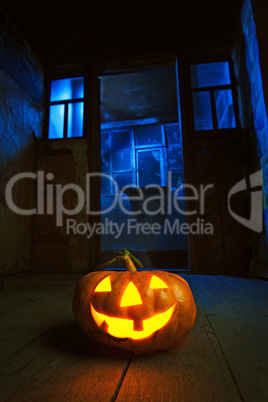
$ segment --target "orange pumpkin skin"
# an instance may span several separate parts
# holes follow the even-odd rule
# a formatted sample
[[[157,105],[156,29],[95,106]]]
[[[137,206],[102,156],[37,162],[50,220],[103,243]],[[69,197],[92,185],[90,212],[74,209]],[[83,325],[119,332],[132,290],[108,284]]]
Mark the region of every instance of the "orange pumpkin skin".
[[[180,276],[170,273],[162,271],[149,271],[129,272],[104,271],[100,272],[92,272],[81,279],[76,288],[73,299],[73,312],[78,323],[81,328],[89,337],[98,342],[103,344],[141,353],[174,347],[190,332],[194,325],[196,316],[196,307],[192,293],[187,282]],[[99,326],[96,323],[92,315],[92,307],[100,313],[108,316],[132,320],[137,331],[142,330],[143,321],[168,310],[169,308],[173,308],[171,316],[166,324],[158,329],[150,335],[137,340],[130,337],[116,337],[109,334],[106,322]],[[139,293],[142,303],[137,305],[122,307],[120,305],[126,286],[131,282],[133,282]],[[95,289],[100,282],[109,275],[111,286],[111,291],[96,294]],[[162,280],[167,286],[165,289],[149,289],[150,278],[154,275]]]

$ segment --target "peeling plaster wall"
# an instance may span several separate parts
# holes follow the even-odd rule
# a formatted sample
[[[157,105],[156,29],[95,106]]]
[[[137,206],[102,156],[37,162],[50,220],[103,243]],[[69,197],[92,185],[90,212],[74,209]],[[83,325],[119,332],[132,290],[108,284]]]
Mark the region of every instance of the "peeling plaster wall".
[[[0,71],[0,180],[0,273],[10,273],[29,269],[28,262],[31,252],[32,220],[32,216],[22,216],[15,213],[10,210],[5,199],[5,189],[7,184],[11,177],[18,173],[25,172],[34,172],[34,167],[35,135],[40,135],[42,119],[42,113],[31,100],[14,82],[6,73]],[[27,209],[32,208],[34,187],[31,180],[21,180],[14,187],[13,195],[12,199],[18,207]]]
[[[1,13],[1,26],[2,30],[0,36],[0,275],[4,275],[22,271],[29,270],[30,264],[32,233],[32,217],[18,214],[11,211],[5,197],[5,188],[10,179],[16,174],[24,172],[34,172],[35,154],[35,138],[41,136],[43,112],[41,104],[42,96],[42,75],[37,63],[19,34],[11,24],[8,19],[2,20],[3,16]],[[33,208],[34,185],[32,180],[21,180],[13,186],[12,199],[18,207],[26,209]]]
[[[238,83],[238,87],[240,114],[240,118],[242,127],[245,131],[245,141],[247,145],[247,153],[248,171],[250,174],[262,169],[263,179],[263,220],[264,222],[262,234],[252,233],[252,249],[253,249],[251,270],[253,276],[268,277],[268,122],[267,115],[268,89],[268,59],[267,55],[268,31],[267,27],[268,17],[268,4],[259,0],[244,0],[241,12],[241,31],[237,33],[236,41],[233,53],[233,59],[235,71]]]

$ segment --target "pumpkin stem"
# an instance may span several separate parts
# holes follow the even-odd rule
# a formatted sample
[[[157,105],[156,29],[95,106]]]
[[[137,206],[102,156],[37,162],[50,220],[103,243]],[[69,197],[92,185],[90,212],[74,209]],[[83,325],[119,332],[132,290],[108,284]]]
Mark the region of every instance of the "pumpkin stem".
[[[124,261],[124,263],[128,271],[132,272],[136,272],[137,271],[135,265],[133,261],[135,261],[137,265],[141,268],[143,268],[143,267],[142,263],[127,250],[124,247],[121,252],[114,251],[120,255],[117,256],[105,263],[100,265],[100,268],[103,268],[117,261]]]

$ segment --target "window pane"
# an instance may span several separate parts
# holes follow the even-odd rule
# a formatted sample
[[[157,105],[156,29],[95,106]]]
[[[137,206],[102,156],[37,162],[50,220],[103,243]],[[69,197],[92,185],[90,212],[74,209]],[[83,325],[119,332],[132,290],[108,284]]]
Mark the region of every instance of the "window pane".
[[[56,101],[69,100],[73,99],[82,98],[84,97],[84,81],[83,77],[75,77],[77,78],[73,78],[57,80],[51,82],[51,87],[50,100],[51,102]]]
[[[109,151],[110,147],[109,149],[109,133],[101,133],[101,151]]]
[[[111,180],[106,177],[103,177],[102,175],[101,180],[101,193],[104,194],[111,194],[112,184]]]
[[[170,171],[170,179],[171,181],[170,186],[171,186],[170,190],[173,191],[177,190],[183,183],[183,178],[182,169],[178,169]]]
[[[171,169],[181,167],[182,163],[181,158],[181,152],[179,147],[169,147],[168,150],[168,168]]]
[[[205,130],[212,129],[213,127],[211,110],[210,93],[206,91],[202,91],[204,92],[195,92],[192,94],[193,98],[194,122],[195,130]]]
[[[138,152],[138,162],[139,182],[139,186],[142,187],[149,185],[155,184],[157,185],[161,185],[161,181],[160,160],[160,150],[147,150],[149,151]]]
[[[132,185],[133,183],[132,177],[132,173],[130,172],[125,172],[123,173],[113,174],[113,177],[117,182],[119,189],[119,190],[127,185]]]
[[[220,90],[214,91],[215,100],[216,106],[217,117],[218,127],[219,129],[224,128],[232,128],[236,127],[234,110],[232,93],[231,89],[227,90]]]
[[[83,102],[80,102],[76,103],[72,103],[68,104],[68,123],[67,136],[68,138],[73,137],[79,137],[83,136],[83,118],[84,104]]]
[[[167,145],[176,144],[176,145],[180,145],[180,125],[177,123],[173,124],[169,124],[165,126],[166,129]]]
[[[228,62],[218,62],[216,63],[202,64],[191,66],[191,79],[192,87],[195,88],[215,86],[222,85],[227,85],[231,83],[230,79],[229,64]]]
[[[130,130],[119,130],[121,131],[113,132],[112,131],[111,140],[111,148],[112,152],[119,150],[130,148],[131,146]]]
[[[101,171],[104,172],[109,172],[110,168],[110,162],[109,164],[110,159],[110,155],[109,152],[105,151],[103,152],[101,152]]]
[[[136,126],[135,129],[135,141],[136,145],[149,145],[162,144],[162,126],[160,125],[146,125],[144,126]]]
[[[118,171],[129,170],[132,168],[131,151],[130,149],[126,150],[122,150],[119,152],[113,152],[111,156],[112,162],[112,170],[114,171]]]
[[[64,105],[52,105],[51,107],[50,105],[49,122],[49,129],[48,138],[51,139],[59,138],[63,138],[64,134]]]
[[[67,136],[68,138],[77,137],[82,137],[83,135],[83,121],[84,103],[82,102],[78,102],[80,103],[68,104],[68,121]]]

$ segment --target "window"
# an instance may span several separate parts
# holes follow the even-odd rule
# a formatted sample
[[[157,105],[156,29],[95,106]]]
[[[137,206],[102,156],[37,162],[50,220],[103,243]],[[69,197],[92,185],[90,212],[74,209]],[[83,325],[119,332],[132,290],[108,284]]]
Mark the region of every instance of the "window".
[[[70,78],[51,81],[50,95],[49,118],[48,139],[54,139],[71,138],[84,136],[83,135],[84,105],[84,77],[77,77],[73,78]]]
[[[192,97],[194,121],[194,128],[196,131],[203,130],[228,129],[236,127],[234,108],[230,74],[229,63],[227,61],[214,63],[193,65],[191,67],[191,79]]]
[[[178,123],[168,124],[145,125],[101,131],[101,171],[114,178],[118,185],[119,189],[127,185],[142,187],[150,185],[170,186],[173,190],[180,186],[183,181],[181,145],[180,136],[180,127]],[[111,180],[104,177],[102,181],[102,194],[112,194],[115,190]],[[171,172],[168,179],[168,171]]]

